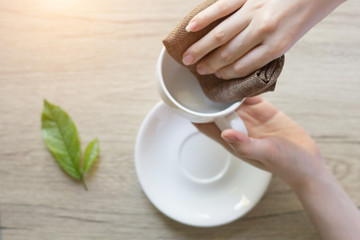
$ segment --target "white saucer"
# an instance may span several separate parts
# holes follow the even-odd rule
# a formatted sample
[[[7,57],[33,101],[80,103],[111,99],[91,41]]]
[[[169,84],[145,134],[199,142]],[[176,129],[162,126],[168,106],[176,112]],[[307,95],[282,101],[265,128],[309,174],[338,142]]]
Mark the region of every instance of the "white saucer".
[[[225,224],[238,219],[254,207],[261,198],[266,190],[271,178],[271,174],[256,168],[233,156],[217,143],[200,133],[191,123],[177,115],[168,107],[160,101],[151,111],[145,119],[139,131],[135,148],[135,165],[138,178],[145,193],[149,199],[162,213],[175,220],[184,224],[201,227],[211,227]]]

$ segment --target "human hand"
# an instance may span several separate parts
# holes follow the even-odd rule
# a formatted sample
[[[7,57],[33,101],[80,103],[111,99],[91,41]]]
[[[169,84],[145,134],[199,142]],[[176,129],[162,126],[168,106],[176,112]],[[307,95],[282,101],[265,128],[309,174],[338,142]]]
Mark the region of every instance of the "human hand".
[[[329,240],[346,239],[358,239],[360,232],[360,212],[326,166],[323,161],[318,148],[313,139],[292,120],[285,114],[277,109],[272,105],[258,97],[253,97],[245,100],[237,111],[247,127],[249,137],[245,134],[232,129],[228,129],[221,132],[214,123],[200,124],[194,124],[201,132],[216,140],[235,155],[255,166],[271,172],[281,178],[293,188],[308,215],[314,224],[321,238]]]
[[[273,173],[281,178],[294,188],[298,188],[310,178],[322,171],[324,164],[318,148],[316,144],[312,138],[291,119],[268,102],[264,101],[259,97],[253,97],[245,100],[237,111],[244,122],[249,135],[231,129],[225,130],[221,133],[217,126],[213,123],[201,124],[194,124],[200,131],[220,143],[235,155],[255,166]]]
[[[197,63],[197,70],[199,74],[211,74],[215,73],[219,78],[228,79],[242,77],[246,76],[282,55],[288,50],[308,31],[317,23],[345,0],[242,0],[220,0],[195,16],[189,23],[186,29],[188,31],[195,32],[204,28],[216,20],[233,13],[201,39],[186,50],[183,55],[183,64],[188,65]]]

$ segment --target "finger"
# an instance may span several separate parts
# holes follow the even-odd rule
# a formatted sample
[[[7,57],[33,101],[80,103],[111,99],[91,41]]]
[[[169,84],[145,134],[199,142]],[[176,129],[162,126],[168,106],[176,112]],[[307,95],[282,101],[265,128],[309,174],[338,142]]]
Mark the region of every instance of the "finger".
[[[226,16],[240,8],[245,2],[245,0],[219,0],[210,6],[206,9],[202,11],[192,18],[192,19],[189,23],[186,28],[186,31],[191,32],[195,32],[200,30],[204,28],[213,22],[225,16]]]
[[[257,34],[253,31],[251,27],[246,27],[245,29],[232,39],[209,55],[200,61],[197,66],[197,71],[201,74],[211,74],[216,72],[222,68],[226,67],[226,66],[230,65],[245,55],[252,49],[256,46],[263,41],[263,37]]]
[[[242,115],[243,117],[245,113],[246,115],[249,109],[254,109],[252,108],[258,104],[262,103],[264,101],[261,97],[257,96],[253,97],[249,97],[245,98],[245,99],[241,105],[236,109],[236,111],[242,119]],[[244,119],[241,120],[245,121],[244,120]]]
[[[221,137],[221,132],[217,126],[216,127],[215,123],[205,123],[201,124],[197,123],[192,123],[199,131],[217,142],[220,144],[230,152],[234,154],[233,150],[229,144]]]
[[[217,142],[230,152],[235,156],[240,157],[237,153],[237,152],[236,148],[235,148],[221,137],[221,132],[217,126],[213,123],[207,123],[203,124],[193,123],[193,124],[199,131]],[[241,159],[259,168],[266,170],[264,164],[259,161],[243,156],[241,156]]]
[[[249,97],[244,100],[243,104],[251,105],[255,105],[260,103],[264,100],[261,97],[257,96],[253,97]]]
[[[246,148],[246,147],[251,149],[251,142],[252,140],[246,135],[242,133],[238,132],[239,136],[237,136],[237,139],[231,137],[231,131],[236,132],[235,130],[229,129],[222,132],[222,136],[231,147],[233,150],[234,155],[247,162],[254,166],[255,166],[264,170],[267,170],[266,165],[263,161],[263,158],[256,159],[255,157],[250,154],[245,153],[242,149]],[[249,152],[249,149],[245,150]]]
[[[242,31],[249,25],[250,21],[250,17],[241,9],[223,21],[203,37],[187,49],[183,54],[183,63],[186,65],[194,64],[210,52],[229,41]]]
[[[215,123],[211,122],[212,123],[192,123],[198,130],[211,138],[215,140],[217,140],[221,139],[220,136],[221,132],[217,126],[216,127]]]
[[[232,79],[237,78],[244,77],[250,74],[264,66],[268,63],[275,59],[271,56],[269,48],[267,45],[258,45],[247,53],[242,57],[238,60],[231,64],[221,69],[215,73],[217,77],[224,79]]]
[[[264,164],[264,160],[266,160],[268,156],[269,150],[269,142],[264,138],[250,138],[245,134],[235,130],[231,129],[227,129],[222,132],[221,136],[234,150],[237,155],[246,159],[250,159],[258,161]]]

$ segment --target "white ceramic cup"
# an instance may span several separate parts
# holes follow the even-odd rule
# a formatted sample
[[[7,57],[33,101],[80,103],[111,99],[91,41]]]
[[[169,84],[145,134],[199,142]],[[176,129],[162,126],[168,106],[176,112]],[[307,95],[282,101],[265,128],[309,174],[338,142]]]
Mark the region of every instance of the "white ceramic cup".
[[[166,105],[173,109],[180,115],[192,122],[197,123],[203,123],[214,122],[218,126],[220,130],[230,129],[231,128],[247,134],[247,130],[242,120],[235,111],[240,106],[242,101],[230,103],[219,103],[209,100],[203,92],[197,80],[193,74],[184,67],[179,64],[167,53],[165,48],[163,48],[160,54],[157,65],[158,90],[162,99]]]

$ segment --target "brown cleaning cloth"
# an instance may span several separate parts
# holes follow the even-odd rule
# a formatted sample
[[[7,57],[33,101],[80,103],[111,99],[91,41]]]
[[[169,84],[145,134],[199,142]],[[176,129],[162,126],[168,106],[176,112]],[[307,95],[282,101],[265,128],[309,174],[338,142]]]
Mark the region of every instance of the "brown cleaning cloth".
[[[284,56],[274,60],[255,72],[246,77],[228,80],[224,80],[216,77],[214,74],[206,75],[199,75],[196,70],[196,65],[185,66],[182,62],[182,56],[186,49],[203,37],[222,21],[227,17],[225,17],[214,22],[201,31],[188,33],[185,29],[189,22],[195,15],[208,7],[218,0],[207,0],[191,11],[163,41],[167,51],[171,57],[175,59],[179,63],[189,69],[197,78],[204,92],[208,98],[216,102],[232,102],[241,100],[245,97],[251,97],[269,91],[274,91],[277,79],[281,72],[284,62]]]

